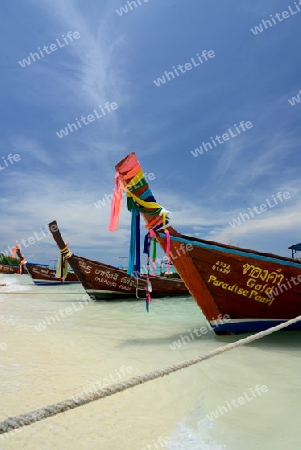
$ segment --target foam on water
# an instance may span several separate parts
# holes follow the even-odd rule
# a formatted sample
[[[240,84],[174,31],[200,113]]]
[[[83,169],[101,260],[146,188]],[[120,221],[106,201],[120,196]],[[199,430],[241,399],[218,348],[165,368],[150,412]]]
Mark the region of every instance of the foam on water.
[[[21,274],[0,274],[0,284],[2,284],[2,283],[10,285],[10,284],[27,285],[32,285],[34,284],[31,277],[29,275],[25,274],[19,275]]]
[[[217,435],[218,433],[216,425],[209,421],[209,419],[205,419],[198,422],[195,427],[189,427],[186,417],[176,428],[170,437],[170,442],[165,446],[166,450],[223,450],[228,448],[228,446],[218,442],[217,441]],[[222,435],[221,437],[221,441],[222,443]]]
[[[21,292],[30,291],[34,285],[32,278],[28,275],[24,274],[24,275],[15,274],[11,275],[4,274],[0,274],[0,292]]]
[[[8,284],[4,286],[0,286],[0,292],[7,293],[22,292],[31,291],[32,289],[32,287],[31,286],[27,286],[16,284]]]

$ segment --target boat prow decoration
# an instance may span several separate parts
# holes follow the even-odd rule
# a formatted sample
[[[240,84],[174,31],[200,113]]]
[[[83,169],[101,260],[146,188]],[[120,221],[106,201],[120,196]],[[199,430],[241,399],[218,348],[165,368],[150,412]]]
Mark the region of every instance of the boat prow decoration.
[[[21,252],[18,246],[13,249],[20,262],[18,274],[22,274],[26,272],[30,275],[33,281],[36,285],[43,286],[69,284],[80,284],[79,280],[75,273],[68,272],[68,267],[66,270],[66,264],[62,258],[59,258],[60,263],[59,265],[60,271],[59,275],[57,270],[51,268],[46,265],[39,264],[27,262]]]
[[[131,153],[115,166],[117,172],[116,177],[119,194],[122,189],[126,191],[129,211],[135,210],[142,214],[146,222],[146,228],[154,232],[158,241],[171,260],[190,292],[217,334],[236,334],[246,332],[257,332],[286,321],[301,314],[301,263],[295,260],[273,254],[260,252],[196,238],[178,233],[168,222],[168,216],[165,209],[156,202],[145,178],[135,153]],[[287,329],[301,329],[300,321]],[[119,212],[113,208],[111,218],[118,222],[115,217]]]

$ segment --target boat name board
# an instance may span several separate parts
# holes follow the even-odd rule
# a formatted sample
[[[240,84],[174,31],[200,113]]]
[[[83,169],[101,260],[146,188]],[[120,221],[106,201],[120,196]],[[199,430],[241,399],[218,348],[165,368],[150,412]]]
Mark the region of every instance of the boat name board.
[[[284,275],[281,273],[281,269],[277,269],[276,271],[270,272],[269,271],[265,269],[261,269],[260,267],[248,264],[244,264],[243,267],[243,275],[245,275],[249,272],[248,276],[255,279],[260,279],[263,281],[271,282],[273,284],[280,284],[284,278]]]
[[[218,280],[216,276],[212,275],[210,275],[208,281],[208,283],[213,283],[213,285],[232,292],[238,295],[249,298],[262,303],[266,303],[269,306],[271,306],[275,297],[271,298],[263,297],[259,295],[258,296],[259,292],[254,285],[255,289],[249,290],[236,284],[230,285],[222,280]]]
[[[125,291],[130,291],[136,287],[136,280],[129,276],[122,276],[118,273],[114,273],[113,271],[109,270],[101,269],[97,269],[93,270],[93,266],[88,264],[83,261],[79,261],[79,265],[85,274],[90,275],[88,274],[98,275],[94,277],[95,282],[102,283],[109,287],[118,287],[118,289]]]
[[[230,273],[231,269],[230,264],[227,264],[220,261],[217,261],[212,267],[213,270],[217,270],[218,271],[226,274]]]
[[[274,285],[280,284],[284,278],[284,276],[281,272],[281,268],[274,271],[270,271],[251,264],[243,264],[242,276],[248,279],[245,281],[246,285],[244,287],[237,284],[230,285],[223,280],[218,279],[216,275],[209,275],[208,282],[213,284],[215,286],[242,296],[271,306],[275,298],[273,295],[273,291]],[[221,261],[217,261],[212,267],[212,269],[221,273],[228,275],[231,271],[231,265]],[[261,295],[266,295],[269,297],[264,297]]]
[[[96,269],[94,273],[96,274],[94,275],[100,275],[109,279],[114,279],[116,281],[118,278],[118,274],[110,271],[108,271]]]
[[[136,281],[133,279],[129,277],[125,277],[121,278],[120,282],[126,285],[133,286],[131,287],[136,287]]]
[[[7,265],[1,265],[0,263],[0,271],[14,272],[14,268]]]
[[[96,281],[106,284],[107,286],[116,287],[117,285],[117,283],[113,281],[109,281],[108,279],[103,278],[95,277],[95,281]]]
[[[53,277],[53,271],[51,271],[48,269],[37,268],[33,268],[32,271],[35,273],[43,275],[46,277],[51,278]]]

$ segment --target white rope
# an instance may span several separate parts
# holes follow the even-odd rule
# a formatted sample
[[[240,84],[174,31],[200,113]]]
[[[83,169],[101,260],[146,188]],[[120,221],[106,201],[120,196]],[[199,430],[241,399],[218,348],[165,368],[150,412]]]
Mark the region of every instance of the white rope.
[[[53,416],[66,411],[115,394],[133,387],[164,376],[182,369],[193,365],[223,353],[242,346],[264,337],[275,332],[285,328],[301,320],[301,315],[297,317],[263,331],[259,332],[237,341],[226,345],[204,354],[188,360],[142,375],[134,377],[124,382],[120,383],[98,390],[93,393],[87,395],[79,400],[69,399],[53,405],[46,406],[31,412],[23,414],[19,416],[10,418],[0,423],[0,434],[8,433],[9,431],[23,427]]]

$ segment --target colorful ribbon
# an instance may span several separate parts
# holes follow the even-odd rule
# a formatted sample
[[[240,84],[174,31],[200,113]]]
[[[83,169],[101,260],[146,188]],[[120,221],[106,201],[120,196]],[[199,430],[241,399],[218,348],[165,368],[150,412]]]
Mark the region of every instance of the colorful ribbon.
[[[65,280],[68,274],[68,259],[73,256],[73,252],[72,254],[66,245],[63,249],[61,249],[59,258],[57,264],[56,274],[56,278],[60,279],[61,281]]]
[[[118,227],[121,208],[122,202],[122,194],[125,189],[125,186],[123,182],[120,178],[119,172],[116,172],[115,177],[115,183],[113,196],[111,204],[110,220],[109,225],[108,227],[109,231],[115,231]]]

